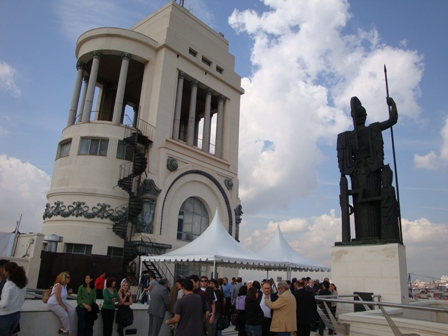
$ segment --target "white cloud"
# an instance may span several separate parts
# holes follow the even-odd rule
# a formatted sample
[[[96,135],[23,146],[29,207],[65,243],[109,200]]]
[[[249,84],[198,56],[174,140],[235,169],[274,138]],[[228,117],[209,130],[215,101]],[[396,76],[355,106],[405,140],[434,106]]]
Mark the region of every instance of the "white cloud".
[[[10,66],[10,65],[3,61],[0,61],[0,91],[4,91],[16,97],[20,95],[21,94],[21,90],[17,87],[15,80],[17,73],[15,69]]]
[[[414,154],[414,164],[416,168],[421,168],[431,170],[435,170],[444,167],[448,166],[448,117],[444,121],[444,126],[440,132],[442,140],[442,144],[440,149],[440,153],[438,154],[432,151],[427,154],[423,155]]]
[[[316,263],[324,265],[331,266],[331,247],[342,239],[340,218],[335,216],[335,210],[331,210],[328,214],[310,218],[296,218],[275,222],[270,222],[261,228],[254,229],[255,225],[252,220],[248,221],[243,220],[241,228],[241,236],[247,238],[242,241],[243,245],[256,252],[268,243],[273,236],[278,224],[286,241],[300,254]],[[427,218],[421,218],[413,221],[402,219],[403,242],[406,248],[408,272],[431,276],[439,276],[446,271],[440,269],[440,263],[431,261],[443,260],[448,252],[446,241],[448,234],[448,224],[431,223]]]
[[[413,118],[419,116],[420,110],[416,100],[420,93],[418,85],[422,77],[423,70],[422,57],[415,51],[393,48],[380,43],[380,38],[376,30],[358,31],[350,35],[342,33],[351,16],[347,1],[332,1],[323,6],[317,5],[315,1],[278,1],[264,0],[264,4],[270,9],[260,14],[252,10],[242,11],[235,10],[228,21],[237,32],[249,34],[253,42],[251,57],[253,72],[250,78],[243,78],[242,85],[245,90],[241,103],[239,180],[240,178],[240,196],[247,213],[254,213],[269,206],[280,208],[287,208],[291,200],[310,196],[318,186],[316,166],[323,163],[325,158],[319,147],[321,143],[334,144],[337,134],[350,128],[351,122],[348,111],[350,98],[355,95],[359,97],[368,111],[370,122],[387,119],[387,110],[383,66],[387,59],[390,93],[395,99],[401,116]],[[272,150],[264,151],[264,146],[268,141]]]
[[[281,221],[270,221],[265,228],[250,229],[255,225],[251,222],[242,221],[241,232],[242,237],[247,237],[241,242],[247,247],[255,251],[259,250],[268,243],[274,234],[278,225],[283,235],[288,242],[295,250],[306,258],[311,260],[319,264],[330,266],[330,249],[334,244],[335,241],[341,241],[341,232],[340,218],[335,217],[335,210],[331,210],[329,214],[324,214],[320,216],[309,218],[293,218]]]
[[[156,3],[150,1],[138,0],[127,0],[124,6],[121,0],[95,0],[97,1],[83,0],[74,1],[66,0],[55,1],[54,8],[56,15],[59,19],[62,33],[68,38],[73,41],[77,40],[79,36],[89,30],[100,27],[112,27],[129,28],[152,13],[164,4],[160,2]],[[214,16],[206,0],[190,0],[186,8],[199,18],[209,25],[213,27],[214,23]]]
[[[20,232],[41,232],[43,222],[42,217],[46,202],[46,194],[50,185],[50,178],[46,173],[29,163],[25,163],[16,158],[0,155],[0,211],[1,215],[0,220],[0,231],[7,232],[13,231],[22,214],[22,218],[20,228]]]
[[[403,226],[403,238],[406,250],[408,269],[408,273],[415,273],[428,276],[435,277],[445,273],[446,268],[440,268],[439,260],[444,260],[448,252],[448,248],[446,242],[446,238],[448,235],[448,225],[440,223],[431,223],[427,218],[421,218],[414,221],[410,221],[405,219],[402,220]]]

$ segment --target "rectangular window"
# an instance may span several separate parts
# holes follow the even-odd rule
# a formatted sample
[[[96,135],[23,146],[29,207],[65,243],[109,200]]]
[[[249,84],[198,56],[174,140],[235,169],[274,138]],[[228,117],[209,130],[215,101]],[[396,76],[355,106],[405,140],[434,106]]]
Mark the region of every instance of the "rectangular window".
[[[71,140],[60,144],[59,145],[58,153],[57,158],[59,158],[69,156],[69,154],[71,146]]]
[[[216,71],[221,74],[223,73],[223,68],[222,68],[218,66],[216,66]]]
[[[110,246],[108,247],[107,256],[114,258],[122,258],[123,256],[123,248],[112,247]]]
[[[90,155],[107,156],[108,142],[110,141],[107,139],[100,139],[82,138],[80,143],[79,152],[80,155]]]
[[[191,48],[189,48],[189,54],[195,57],[196,57],[197,53],[197,51],[196,51]]]
[[[119,140],[117,150],[116,158],[123,159],[130,161],[133,161],[133,150],[131,147],[121,140]]]
[[[79,244],[75,244],[67,243],[66,246],[66,253],[74,254],[87,255],[91,255],[92,245]]]
[[[208,59],[206,57],[202,56],[202,62],[207,65],[210,66],[211,66],[212,62]]]

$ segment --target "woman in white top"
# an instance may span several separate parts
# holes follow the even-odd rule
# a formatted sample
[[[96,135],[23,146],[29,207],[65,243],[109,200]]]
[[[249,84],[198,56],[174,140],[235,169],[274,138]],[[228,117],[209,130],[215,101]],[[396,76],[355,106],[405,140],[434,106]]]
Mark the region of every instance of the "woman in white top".
[[[336,317],[337,303],[338,302],[331,302],[330,310],[332,313],[334,317]],[[330,286],[330,290],[332,294],[333,295],[337,298],[338,294],[336,285],[333,283],[331,283]]]
[[[68,295],[67,290],[67,286],[70,281],[70,274],[67,272],[61,272],[57,277],[53,286],[52,290],[51,295],[48,301],[48,308],[53,311],[60,321],[61,325],[58,332],[63,334],[67,334],[70,336],[72,333],[72,329],[73,321],[75,314],[75,309],[69,304],[66,301]]]
[[[7,280],[3,288],[0,303],[0,335],[12,335],[20,320],[20,310],[25,299],[27,279],[23,267],[19,267],[15,262],[9,262],[4,265],[4,275],[6,276]]]

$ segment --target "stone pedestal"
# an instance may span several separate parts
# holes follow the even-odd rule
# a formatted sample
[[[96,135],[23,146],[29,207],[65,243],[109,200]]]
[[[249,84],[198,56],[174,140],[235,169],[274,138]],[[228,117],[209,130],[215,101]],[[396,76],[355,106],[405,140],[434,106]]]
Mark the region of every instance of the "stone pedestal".
[[[332,275],[331,280],[336,285],[339,294],[352,294],[355,292],[371,292],[375,295],[381,295],[380,302],[403,303],[408,303],[407,276],[407,268],[406,261],[405,246],[398,244],[384,244],[381,245],[333,246],[331,252],[331,269]]]

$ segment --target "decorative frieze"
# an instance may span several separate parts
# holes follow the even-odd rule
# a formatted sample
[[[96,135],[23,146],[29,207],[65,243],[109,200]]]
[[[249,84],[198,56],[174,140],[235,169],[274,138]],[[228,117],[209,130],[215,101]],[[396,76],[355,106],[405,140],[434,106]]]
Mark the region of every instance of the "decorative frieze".
[[[97,218],[104,219],[108,219],[113,222],[117,222],[127,218],[128,208],[127,206],[123,206],[118,209],[112,209],[110,205],[103,203],[99,203],[91,208],[81,201],[76,201],[71,204],[73,205],[66,205],[61,201],[56,201],[52,207],[48,202],[44,211],[43,218],[44,219],[60,216],[64,218],[71,217],[83,217],[89,219]]]

